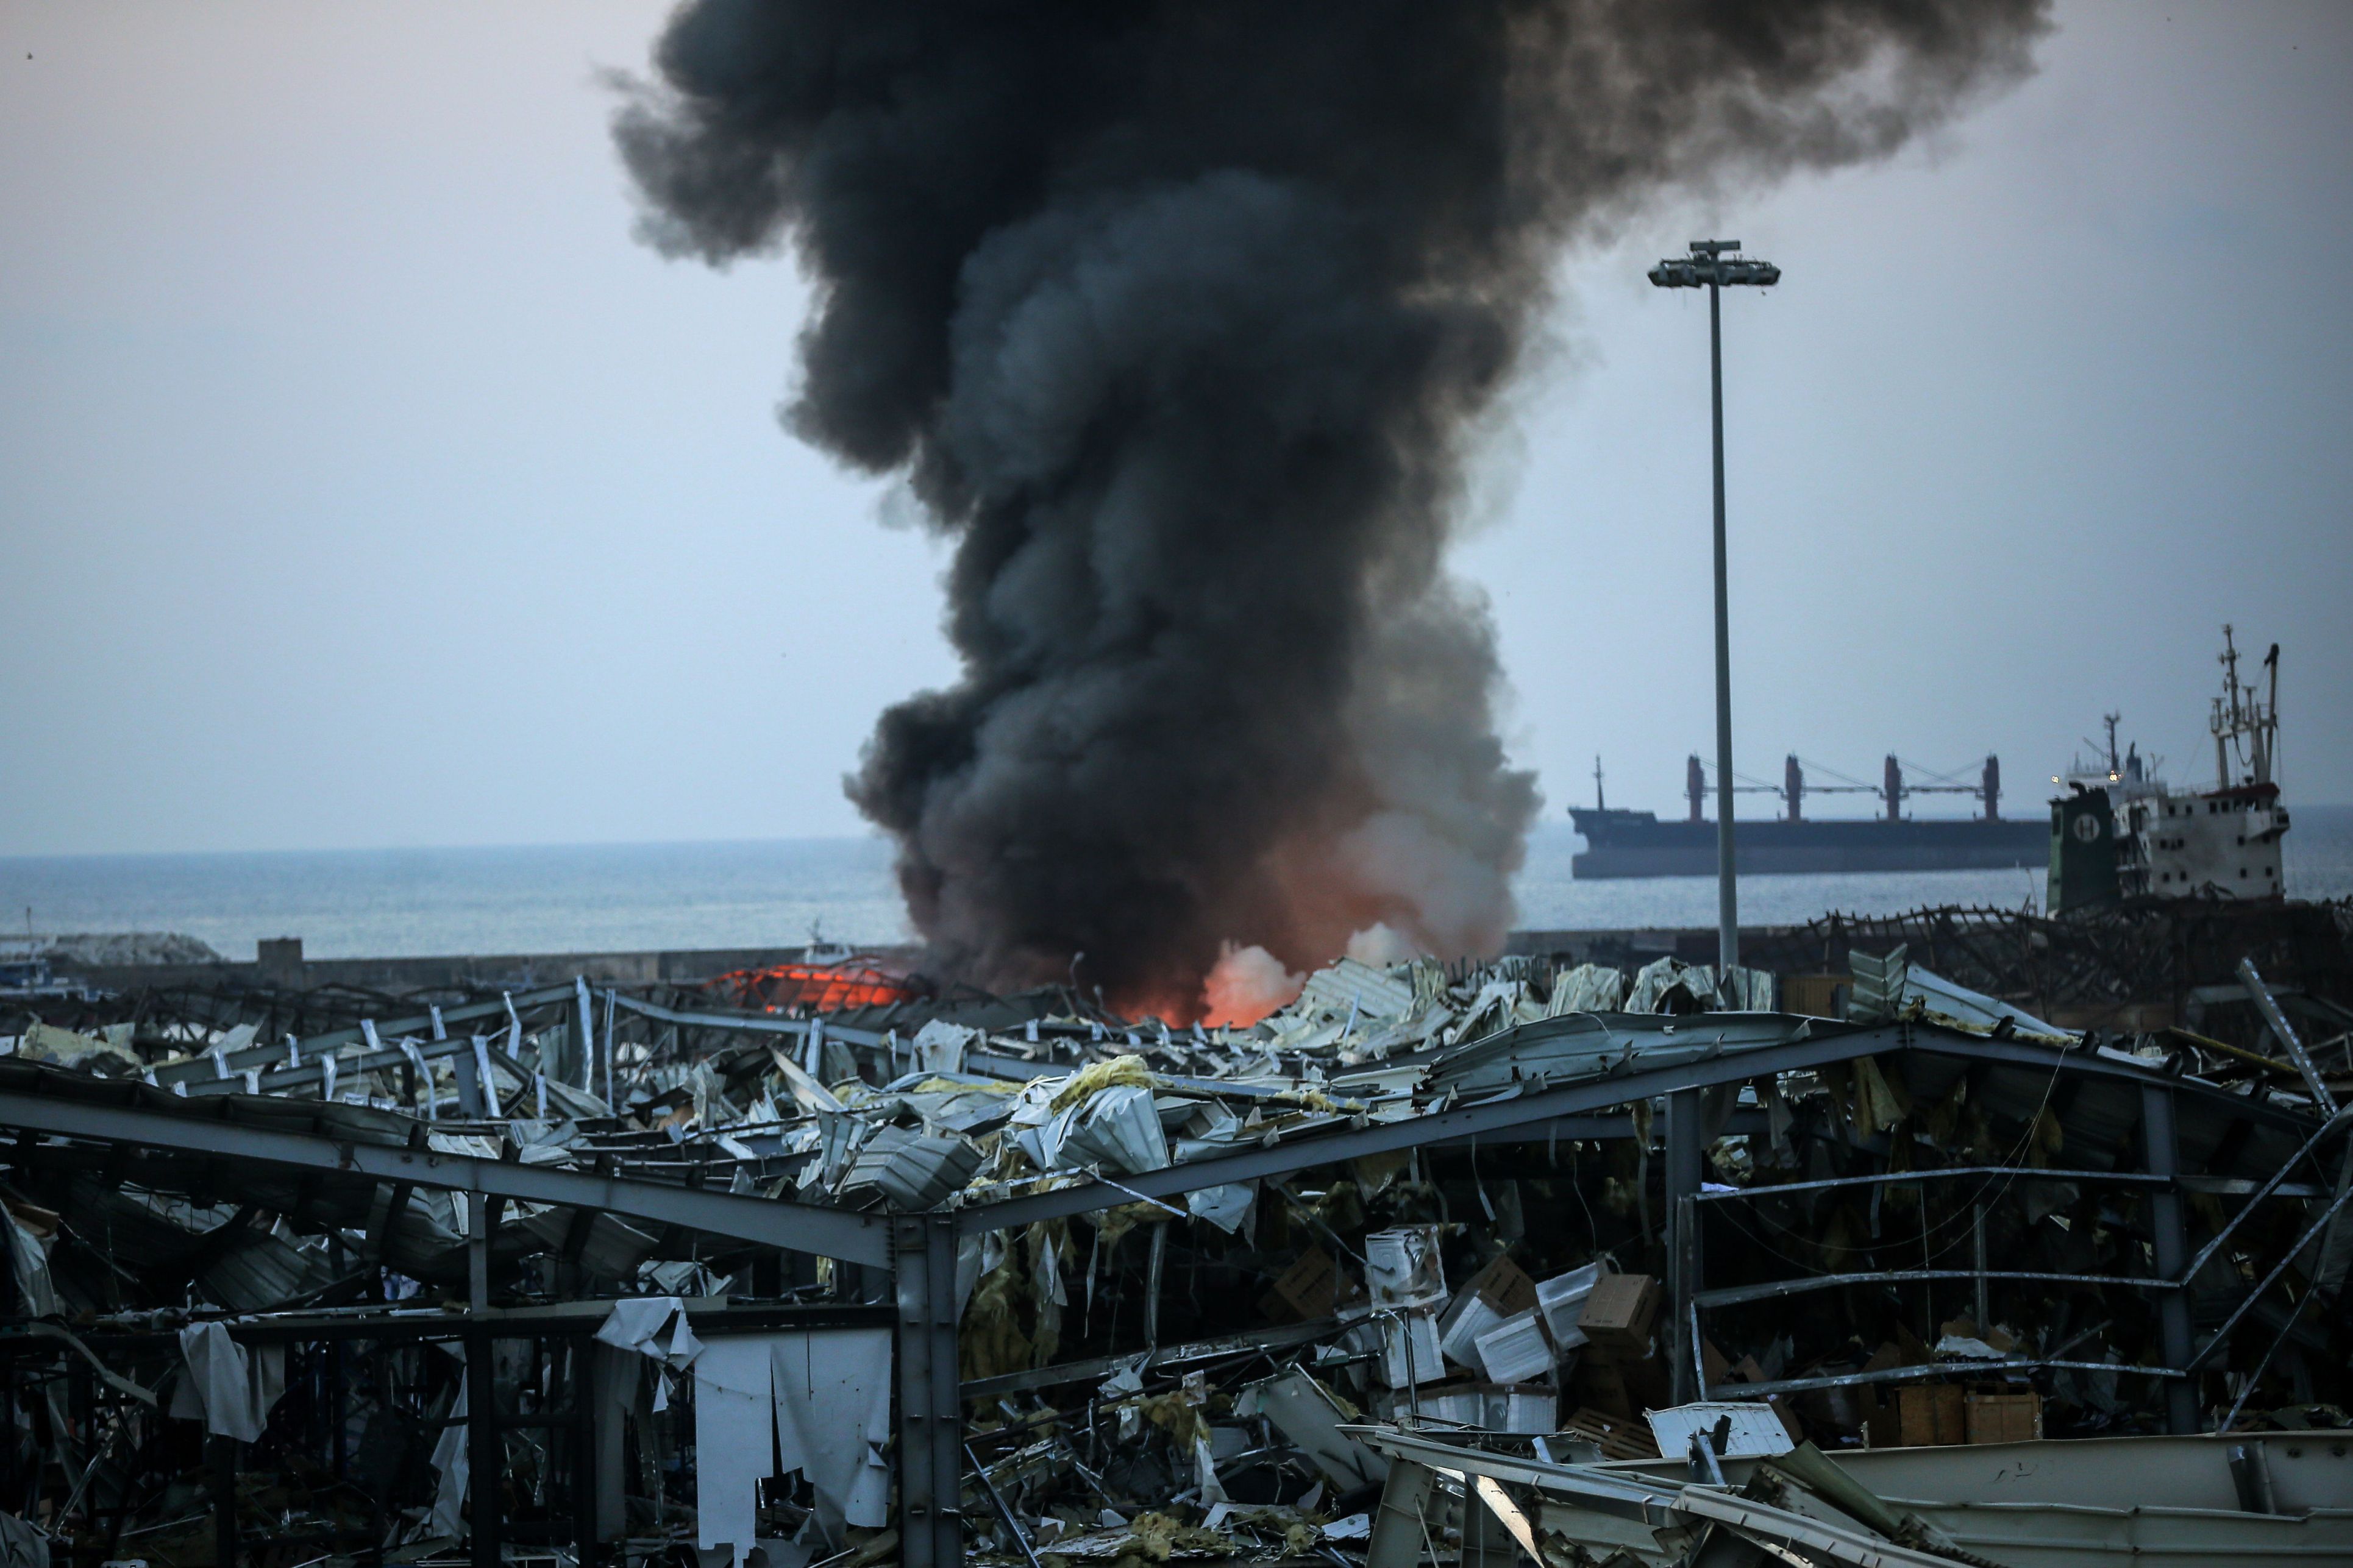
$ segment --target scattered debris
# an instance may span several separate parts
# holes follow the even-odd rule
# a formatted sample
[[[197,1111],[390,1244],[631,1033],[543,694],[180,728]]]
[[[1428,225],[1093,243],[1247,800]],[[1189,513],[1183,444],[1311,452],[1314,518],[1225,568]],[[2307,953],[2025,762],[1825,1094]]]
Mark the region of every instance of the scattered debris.
[[[2073,1032],[2017,1000],[1939,977],[1910,943],[1844,952],[1835,1007],[1811,1007],[1806,974],[1514,957],[1487,966],[1337,963],[1256,1025],[1210,1028],[1113,1017],[1064,992],[1001,999],[918,994],[870,966],[628,989],[586,984],[403,998],[251,987],[16,1001],[0,1075],[5,1268],[0,1270],[0,1562],[641,1561],[690,1549],[800,1568],[943,1568],[962,1552],[1021,1568],[1217,1559],[1395,1567],[1521,1550],[1549,1563],[2031,1562],[2070,1530],[2098,1561],[2167,1530],[2228,1552],[2337,1552],[2352,1500],[2340,1442],[2348,1398],[2348,1047],[2340,997],[2307,982],[2244,978],[2246,1034]],[[2068,1489],[1998,1493],[1976,1458],[2024,1445]]]

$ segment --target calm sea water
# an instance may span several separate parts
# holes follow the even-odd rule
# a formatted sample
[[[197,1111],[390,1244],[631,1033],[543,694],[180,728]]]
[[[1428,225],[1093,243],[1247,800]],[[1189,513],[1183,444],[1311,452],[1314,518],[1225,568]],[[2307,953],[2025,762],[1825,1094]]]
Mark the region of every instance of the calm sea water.
[[[0,858],[0,913],[8,928],[55,931],[174,931],[200,938],[227,957],[251,959],[258,938],[299,934],[316,957],[600,951],[797,944],[815,934],[856,944],[902,942],[910,936],[889,872],[889,847],[877,839],[840,838],[619,846]],[[1714,880],[1704,877],[1577,882],[1569,870],[1580,839],[1561,823],[1539,829],[1517,887],[1522,927],[1539,929],[1712,927],[1716,914]],[[2042,899],[2041,873],[2014,870],[1746,878],[1740,886],[1743,923],[1796,923],[1833,910],[1873,914],[1943,902],[2014,907]],[[2285,845],[2288,887],[2300,898],[2353,897],[2353,807],[2298,807]]]

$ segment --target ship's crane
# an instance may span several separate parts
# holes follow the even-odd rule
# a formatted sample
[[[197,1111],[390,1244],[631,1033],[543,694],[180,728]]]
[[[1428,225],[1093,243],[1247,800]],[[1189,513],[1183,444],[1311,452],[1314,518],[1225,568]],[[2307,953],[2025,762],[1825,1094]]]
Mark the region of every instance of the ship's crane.
[[[1983,804],[1985,821],[2000,820],[2000,775],[1998,756],[1988,754],[1976,783],[1966,782],[1959,773],[1938,773],[1889,753],[1884,760],[1883,783],[1875,786],[1791,753],[1785,760],[1784,782],[1777,786],[1736,772],[1734,794],[1767,794],[1782,798],[1786,821],[1802,820],[1802,802],[1805,795],[1860,794],[1878,796],[1883,801],[1885,821],[1902,820],[1902,802],[1912,795],[1951,794],[1970,795]],[[1686,789],[1691,822],[1704,821],[1704,804],[1711,788],[1706,767],[1695,753],[1687,762]],[[1841,782],[1828,784],[1809,783],[1808,768]],[[1906,769],[1933,782],[1915,784],[1906,779]]]
[[[1706,767],[1695,752],[1687,758],[1686,790],[1689,805],[1689,821],[1696,823],[1705,820],[1704,810],[1706,797],[1711,792]],[[1747,778],[1735,771],[1734,794],[1782,794],[1778,787]]]

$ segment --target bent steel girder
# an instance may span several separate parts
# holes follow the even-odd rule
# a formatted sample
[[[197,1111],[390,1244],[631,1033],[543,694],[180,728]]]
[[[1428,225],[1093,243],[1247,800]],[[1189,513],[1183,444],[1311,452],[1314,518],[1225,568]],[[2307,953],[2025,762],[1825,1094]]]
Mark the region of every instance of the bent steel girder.
[[[956,1219],[960,1234],[984,1233],[1113,1206],[1140,1198],[1160,1200],[1211,1186],[1278,1175],[1361,1157],[1516,1129],[1692,1089],[1737,1083],[1788,1071],[1808,1070],[1904,1050],[2140,1087],[2158,1084],[2186,1097],[2208,1095],[2231,1113],[2303,1131],[2311,1119],[2172,1078],[2159,1071],[2078,1047],[2062,1050],[2031,1042],[2000,1039],[1914,1023],[1893,1023],[1857,1028],[1790,1019],[1793,1037],[1774,1044],[1739,1048],[1642,1068],[1630,1055],[1620,1069],[1550,1088],[1523,1089],[1477,1101],[1336,1132],[1320,1132],[1110,1181],[1096,1180],[962,1209]],[[1675,1021],[1686,1027],[1701,1026],[1702,1014]]]
[[[204,1155],[227,1161],[403,1185],[471,1192],[511,1200],[594,1210],[768,1247],[879,1267],[891,1261],[890,1234],[883,1216],[579,1171],[260,1127],[209,1115],[186,1115],[0,1086],[0,1125],[30,1133]],[[191,1102],[211,1108],[229,1097]]]

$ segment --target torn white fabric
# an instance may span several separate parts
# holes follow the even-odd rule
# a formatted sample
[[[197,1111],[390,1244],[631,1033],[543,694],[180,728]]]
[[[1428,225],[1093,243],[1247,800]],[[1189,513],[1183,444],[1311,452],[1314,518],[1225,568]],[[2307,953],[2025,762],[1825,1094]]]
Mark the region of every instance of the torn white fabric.
[[[691,1331],[681,1298],[673,1296],[625,1298],[617,1301],[595,1338],[617,1349],[637,1352],[673,1370],[682,1370],[694,1363],[705,1347]]]
[[[456,1398],[450,1412],[450,1425],[444,1426],[429,1459],[440,1478],[425,1531],[426,1536],[456,1539],[463,1534],[462,1508],[468,1493],[470,1472],[470,1427],[464,1421],[469,1415],[467,1377],[462,1373]]]
[[[478,1034],[470,1039],[471,1053],[476,1068],[485,1115],[494,1117],[500,1115],[500,1100],[486,1037]]]
[[[912,1041],[918,1069],[932,1074],[958,1072],[962,1070],[968,1044],[979,1037],[981,1031],[935,1019],[925,1024]]]
[[[59,1310],[48,1267],[47,1249],[37,1237],[10,1215],[0,1214],[5,1222],[5,1238],[9,1249],[9,1266],[25,1317],[39,1318],[56,1315]]]
[[[637,1352],[601,1344],[594,1352],[591,1373],[596,1412],[595,1495],[596,1536],[602,1542],[620,1537],[626,1527],[625,1421],[636,1405],[645,1364]]]
[[[828,1331],[771,1336],[779,1469],[805,1473],[815,1494],[819,1522],[830,1541],[839,1544],[844,1525],[875,1529],[887,1522],[891,1471],[881,1451],[890,1436],[891,1335],[887,1329]]]
[[[1060,1247],[1050,1234],[1044,1244],[1037,1247],[1035,1279],[1036,1299],[1041,1311],[1049,1306],[1060,1308],[1068,1304],[1068,1297],[1060,1272]]]
[[[280,1342],[257,1346],[248,1352],[251,1385],[257,1408],[264,1420],[284,1394],[287,1383],[287,1345]]]
[[[175,1394],[174,1414],[201,1414],[209,1433],[248,1443],[259,1439],[269,1410],[284,1389],[284,1351],[258,1362],[232,1339],[225,1323],[215,1321],[188,1325],[177,1336],[186,1370],[181,1392]],[[200,1410],[186,1412],[190,1394]]]
[[[704,1550],[729,1548],[742,1560],[755,1544],[757,1481],[773,1471],[772,1335],[717,1338],[704,1344],[694,1363],[698,1545]]]
[[[1253,1183],[1235,1183],[1194,1190],[1186,1195],[1187,1209],[1197,1217],[1206,1220],[1229,1234],[1236,1234],[1250,1218],[1257,1199],[1257,1184]]]
[[[1145,1353],[1141,1352],[1121,1362],[1098,1388],[1099,1397],[1107,1403],[1143,1392],[1144,1386],[1141,1373],[1146,1357]]]
[[[1199,1490],[1198,1503],[1207,1506],[1229,1501],[1216,1469],[1211,1447],[1207,1439],[1197,1436],[1193,1444],[1197,1484]]]
[[[50,1568],[49,1537],[33,1524],[13,1514],[0,1512],[0,1568]]]
[[[957,1239],[957,1267],[956,1295],[959,1320],[983,1271],[983,1237],[966,1234]]]
[[[174,1380],[170,1402],[164,1413],[172,1418],[202,1421],[205,1417],[204,1405],[193,1376],[184,1369],[181,1375]]]

